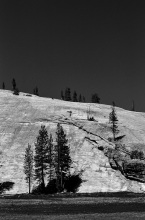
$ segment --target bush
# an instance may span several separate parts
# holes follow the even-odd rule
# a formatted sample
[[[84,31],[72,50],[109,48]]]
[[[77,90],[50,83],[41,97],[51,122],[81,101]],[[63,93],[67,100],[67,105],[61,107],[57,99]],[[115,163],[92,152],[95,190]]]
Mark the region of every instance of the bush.
[[[1,194],[6,191],[8,190],[8,191],[13,188],[14,182],[10,182],[9,181],[1,183],[0,184],[0,194]]]
[[[57,193],[58,189],[57,191],[56,183],[56,179],[52,179],[51,182],[50,180],[45,189],[45,193],[48,194],[52,194]]]
[[[144,160],[144,153],[141,151],[135,150],[131,152],[130,157],[132,159],[137,159]]]
[[[14,92],[12,93],[15,95],[19,95],[19,91],[18,88],[15,88]]]
[[[39,185],[33,188],[31,193],[34,194],[44,194],[45,192],[45,186],[44,188],[43,184],[39,184]]]
[[[67,192],[71,192],[76,193],[82,182],[82,180],[80,176],[80,174],[76,174],[78,175],[73,175],[68,177],[65,182],[64,185],[64,190],[65,188]]]
[[[95,121],[94,117],[92,116],[93,117],[89,117],[88,120],[91,121]]]

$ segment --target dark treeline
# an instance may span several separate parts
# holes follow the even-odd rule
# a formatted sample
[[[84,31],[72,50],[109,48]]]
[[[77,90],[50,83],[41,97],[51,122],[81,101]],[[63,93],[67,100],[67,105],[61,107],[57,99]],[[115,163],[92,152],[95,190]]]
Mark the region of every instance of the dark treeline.
[[[71,94],[71,90],[68,86],[63,93],[63,90],[61,90],[61,99],[65,101],[80,102],[86,102],[85,97],[80,94],[78,95],[76,91],[73,92],[73,94]]]
[[[86,97],[81,94],[79,94],[75,91],[72,93],[70,88],[68,87],[64,90],[66,91],[61,90],[61,100],[68,101],[77,102],[81,102],[85,103],[86,101]],[[12,90],[14,95],[19,95],[19,90],[17,86],[15,78],[13,78],[12,81]],[[93,93],[91,96],[91,103],[100,103],[100,98],[97,93]],[[39,96],[39,91],[37,85],[33,90],[33,94],[37,96]],[[132,102],[131,111],[135,111],[135,106],[134,99]],[[3,82],[2,85],[2,89],[5,90],[6,88],[5,82]]]

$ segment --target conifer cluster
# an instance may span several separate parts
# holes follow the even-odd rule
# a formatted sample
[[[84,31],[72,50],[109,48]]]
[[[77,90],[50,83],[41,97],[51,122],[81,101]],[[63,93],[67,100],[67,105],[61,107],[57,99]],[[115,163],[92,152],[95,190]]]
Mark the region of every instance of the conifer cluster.
[[[37,140],[35,144],[35,152],[34,159],[32,156],[30,144],[26,150],[24,164],[24,171],[26,175],[26,179],[29,184],[29,194],[30,192],[32,178],[32,174],[40,187],[41,185],[41,191],[44,192],[46,188],[46,186],[50,183],[55,180],[55,184],[56,186],[57,192],[60,192],[64,190],[64,184],[66,180],[70,173],[70,167],[72,162],[71,160],[69,147],[67,138],[62,126],[58,123],[57,125],[56,134],[56,144],[54,144],[52,136],[52,134],[48,135],[48,133],[45,126],[43,125],[42,125],[38,135]],[[34,176],[32,171],[34,168]],[[33,163],[33,167],[32,169],[32,165]]]

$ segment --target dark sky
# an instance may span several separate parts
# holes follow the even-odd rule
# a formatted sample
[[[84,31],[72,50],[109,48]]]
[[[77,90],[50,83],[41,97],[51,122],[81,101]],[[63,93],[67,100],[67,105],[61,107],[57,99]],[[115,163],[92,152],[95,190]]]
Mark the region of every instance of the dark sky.
[[[0,0],[0,83],[5,82],[7,89],[11,89],[11,82],[13,77],[16,79],[17,85],[20,91],[32,93],[35,86],[38,85],[40,96],[60,98],[60,91],[69,86],[73,92],[75,90],[85,96],[87,101],[90,101],[91,94],[96,92],[101,99],[101,103],[106,104],[111,104],[114,99],[117,106],[127,109],[131,109],[132,101],[134,99],[136,111],[145,111],[145,6],[144,1],[136,0],[87,0],[89,1],[81,0],[58,0],[60,1],[52,0],[27,0]]]

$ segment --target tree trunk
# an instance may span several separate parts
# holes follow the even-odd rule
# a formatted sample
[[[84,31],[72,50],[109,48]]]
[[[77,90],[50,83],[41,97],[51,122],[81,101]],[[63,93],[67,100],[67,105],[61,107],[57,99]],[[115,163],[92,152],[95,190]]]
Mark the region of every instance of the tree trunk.
[[[57,173],[57,189],[59,193],[60,191],[60,147],[58,144],[58,160]]]
[[[31,187],[31,178],[29,176],[29,193],[30,195]]]
[[[44,179],[44,176],[43,165],[42,168],[42,187],[43,191],[45,187]]]

